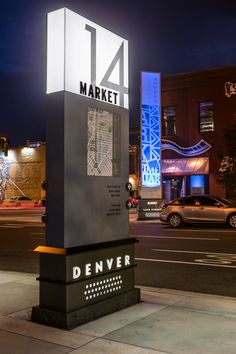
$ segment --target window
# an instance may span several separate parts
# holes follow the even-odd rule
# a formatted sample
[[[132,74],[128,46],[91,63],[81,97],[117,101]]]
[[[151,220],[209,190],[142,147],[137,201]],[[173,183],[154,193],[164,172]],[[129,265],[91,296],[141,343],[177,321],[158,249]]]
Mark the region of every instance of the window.
[[[183,201],[183,205],[188,206],[199,206],[199,199],[197,199],[194,197],[190,197],[188,198],[184,198]]]
[[[163,107],[162,122],[162,135],[165,136],[172,136],[176,134],[176,107],[174,106],[169,106],[167,107]]]
[[[200,200],[201,205],[206,206],[217,206],[217,204],[218,204],[216,200],[208,197],[201,197]]]
[[[214,131],[214,103],[210,101],[206,101],[204,102],[200,102],[199,105],[199,116],[200,132],[203,132]]]
[[[181,199],[176,199],[172,201],[169,203],[172,205],[182,205],[183,204],[183,200]]]

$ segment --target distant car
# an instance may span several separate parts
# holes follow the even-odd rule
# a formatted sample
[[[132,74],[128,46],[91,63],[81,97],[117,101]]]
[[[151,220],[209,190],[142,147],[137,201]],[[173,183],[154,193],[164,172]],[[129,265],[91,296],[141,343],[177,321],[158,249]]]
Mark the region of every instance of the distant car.
[[[40,201],[32,200],[31,198],[24,196],[13,196],[3,201],[2,206],[9,207],[18,207],[22,206],[29,207],[36,207],[41,206],[41,202]]]
[[[164,204],[161,210],[160,215],[160,220],[165,223],[168,223],[172,228],[177,228],[186,223],[212,223],[227,224],[233,228],[236,228],[236,205],[234,205],[228,200],[224,198],[207,195],[195,196],[190,195],[185,197],[180,197],[168,203]]]
[[[138,204],[139,200],[133,197],[129,197],[129,202],[130,200],[131,206],[132,208],[136,208]]]

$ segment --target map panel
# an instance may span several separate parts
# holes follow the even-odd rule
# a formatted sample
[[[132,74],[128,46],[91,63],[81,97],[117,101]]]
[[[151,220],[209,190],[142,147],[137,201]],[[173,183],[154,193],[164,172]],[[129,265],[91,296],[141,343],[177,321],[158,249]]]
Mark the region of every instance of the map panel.
[[[92,176],[115,176],[119,175],[119,148],[117,145],[118,140],[116,135],[119,135],[119,128],[118,117],[113,114],[113,113],[93,108],[88,108],[88,132],[87,155],[87,175]]]

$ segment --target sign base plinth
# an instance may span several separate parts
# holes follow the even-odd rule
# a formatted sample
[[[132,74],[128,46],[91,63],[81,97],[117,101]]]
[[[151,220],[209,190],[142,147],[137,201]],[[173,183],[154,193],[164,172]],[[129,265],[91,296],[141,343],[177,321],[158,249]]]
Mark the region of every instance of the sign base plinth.
[[[123,309],[130,306],[137,304],[140,300],[140,289],[136,288],[128,292],[111,298],[78,310],[69,313],[65,313],[61,312],[38,306],[32,307],[32,315],[31,317],[32,321],[43,324],[59,328],[68,329],[72,329],[78,326],[83,324],[97,319],[101,317]]]
[[[32,321],[61,328],[70,329],[127,307],[135,304],[140,301],[140,289],[134,287],[134,243],[137,242],[134,238],[125,239],[67,249],[48,247],[39,247],[38,251],[40,254],[40,276],[38,279],[40,283],[40,304],[32,309]]]

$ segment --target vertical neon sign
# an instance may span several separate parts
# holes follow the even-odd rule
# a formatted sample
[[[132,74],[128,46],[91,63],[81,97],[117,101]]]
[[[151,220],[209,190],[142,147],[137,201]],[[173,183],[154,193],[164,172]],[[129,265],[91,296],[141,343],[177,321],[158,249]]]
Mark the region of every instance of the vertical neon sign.
[[[142,137],[141,143],[142,147],[142,160],[141,164],[142,176],[142,187],[146,187],[157,188],[161,186],[161,132],[160,125],[161,127],[160,116],[160,73],[142,72],[141,101],[141,115]]]

